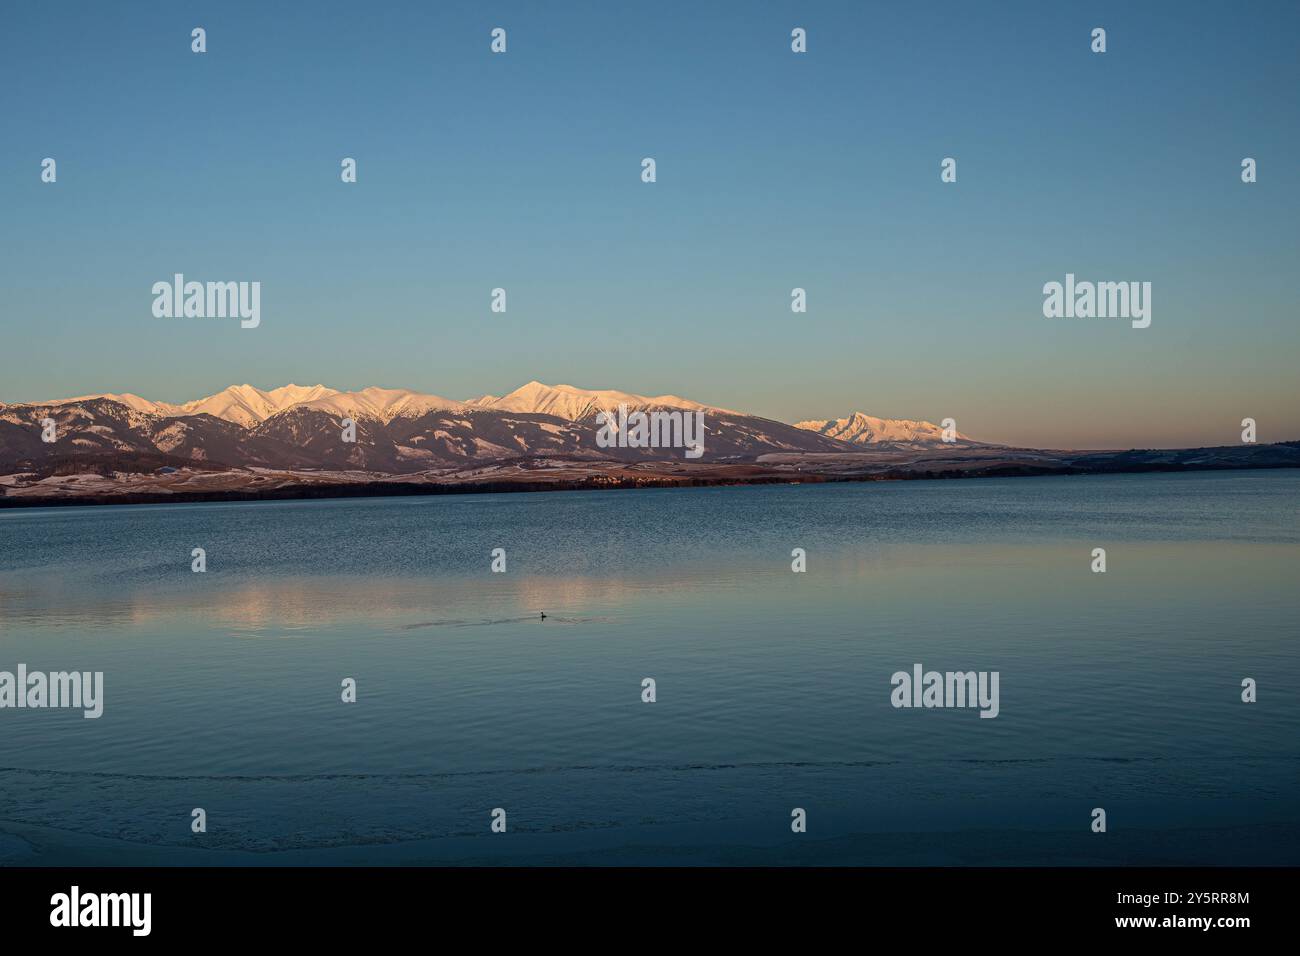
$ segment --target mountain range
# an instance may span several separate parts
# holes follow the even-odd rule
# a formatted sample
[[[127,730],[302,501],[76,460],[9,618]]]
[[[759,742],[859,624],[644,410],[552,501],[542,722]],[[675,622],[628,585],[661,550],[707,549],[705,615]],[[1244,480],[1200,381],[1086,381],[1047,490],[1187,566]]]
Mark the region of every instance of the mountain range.
[[[775,453],[840,453],[874,449],[938,449],[990,447],[958,433],[955,443],[942,443],[942,428],[925,421],[878,419],[858,412],[846,418],[789,424],[672,395],[645,396],[614,390],[591,390],[532,381],[503,396],[486,395],[463,401],[408,390],[371,387],[349,393],[324,386],[287,385],[266,391],[244,383],[183,404],[154,401],[129,393],[93,395],[41,402],[0,405],[0,474],[36,473],[56,467],[63,473],[91,464],[121,472],[143,472],[168,467],[352,470],[406,475],[453,465],[546,456],[591,460],[637,461],[682,458],[683,449],[602,447],[597,441],[600,412],[616,415],[621,405],[630,411],[703,413],[705,461],[750,461]],[[345,419],[356,423],[356,441],[348,444],[340,438]],[[55,421],[57,441],[42,442],[42,421]]]

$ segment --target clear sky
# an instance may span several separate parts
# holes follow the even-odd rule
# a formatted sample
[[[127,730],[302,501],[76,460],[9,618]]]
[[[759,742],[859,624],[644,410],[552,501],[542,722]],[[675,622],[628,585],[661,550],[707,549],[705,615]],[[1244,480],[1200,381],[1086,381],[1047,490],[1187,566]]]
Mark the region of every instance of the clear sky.
[[[1300,439],[1300,135],[1300,3],[519,2],[168,2],[3,4],[0,25],[0,401],[36,400],[112,390],[181,402],[238,383],[405,387],[462,399],[536,380],[654,394],[670,392],[787,421],[848,415],[945,419],[976,438],[1055,447],[1163,446],[1236,443],[1243,416],[1258,419],[1260,441]],[[154,319],[150,286],[179,272],[189,279],[261,281],[262,326],[244,331],[235,320]],[[1070,272],[1085,280],[1152,282],[1152,327],[1138,331],[1121,319],[1044,319],[1042,286]],[[508,53],[491,55],[489,31],[508,30]],[[358,183],[340,182],[341,158],[358,159]],[[808,54],[789,51],[794,26],[808,29]],[[490,289],[507,288],[508,312],[489,311]],[[807,288],[808,313],[790,312],[792,287]],[[1241,183],[1241,158],[1258,160],[1258,183]],[[940,183],[940,161],[957,158],[958,182]],[[1089,51],[1094,26],[1107,28],[1107,53]],[[208,53],[190,52],[194,26],[207,29]],[[58,183],[39,181],[44,157],[57,159]],[[656,158],[658,182],[642,184],[640,161]]]

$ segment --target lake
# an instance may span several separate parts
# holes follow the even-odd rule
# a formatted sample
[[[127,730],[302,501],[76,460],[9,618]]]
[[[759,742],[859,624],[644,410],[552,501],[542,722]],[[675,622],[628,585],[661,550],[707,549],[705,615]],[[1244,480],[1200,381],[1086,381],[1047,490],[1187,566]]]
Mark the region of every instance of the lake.
[[[274,864],[845,864],[878,865],[1300,864],[1300,586],[1300,473],[1254,472],[963,480],[0,510],[0,671],[103,671],[103,716],[85,720],[80,709],[0,709],[0,863],[27,865]],[[971,708],[894,708],[890,675],[919,663],[927,670],[998,672],[1001,701],[994,720]],[[1242,702],[1243,679],[1257,681],[1257,703]],[[191,832],[192,809],[206,811],[206,833]],[[1092,832],[1094,807],[1106,810],[1106,833]],[[1106,573],[1093,573],[1093,549],[1106,549]],[[193,548],[205,549],[206,572],[191,571]],[[806,812],[806,833],[791,832],[793,809]],[[791,571],[794,548],[806,552],[806,572]],[[356,681],[356,702],[342,701],[344,678]],[[505,810],[505,833],[491,831],[494,809]],[[494,549],[504,549],[505,572],[492,571]],[[654,679],[655,701],[643,702],[643,679]]]

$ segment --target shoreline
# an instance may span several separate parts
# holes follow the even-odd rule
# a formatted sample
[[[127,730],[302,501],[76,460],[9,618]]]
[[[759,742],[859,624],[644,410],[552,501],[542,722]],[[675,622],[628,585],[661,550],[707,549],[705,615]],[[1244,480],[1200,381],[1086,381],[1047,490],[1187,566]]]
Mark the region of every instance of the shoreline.
[[[784,472],[775,469],[763,474],[708,477],[655,475],[615,478],[596,476],[584,479],[528,480],[496,480],[453,482],[415,482],[394,480],[305,482],[290,486],[259,490],[232,489],[203,491],[97,493],[39,496],[0,494],[0,508],[181,504],[480,494],[630,490],[653,488],[737,487],[750,485],[856,483],[883,481],[927,481],[990,478],[1020,478],[1221,471],[1257,471],[1300,468],[1300,462],[1245,464],[1222,462],[1179,463],[1162,461],[1053,465],[1011,464],[970,469],[893,469],[855,474],[817,474],[800,471]]]

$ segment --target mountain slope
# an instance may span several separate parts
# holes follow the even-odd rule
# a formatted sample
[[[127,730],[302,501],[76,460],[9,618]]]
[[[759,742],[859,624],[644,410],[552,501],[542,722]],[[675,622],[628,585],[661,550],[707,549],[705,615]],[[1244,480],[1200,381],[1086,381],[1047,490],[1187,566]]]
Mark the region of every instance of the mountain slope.
[[[955,432],[955,441],[950,443],[943,442],[943,427],[925,421],[880,419],[858,411],[846,418],[823,420],[810,420],[797,423],[794,427],[814,432],[836,440],[862,446],[868,445],[943,446],[984,444],[975,441],[959,432]]]

